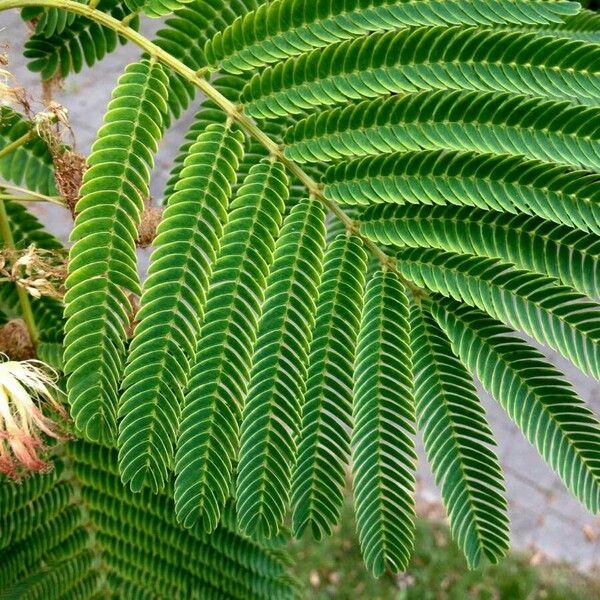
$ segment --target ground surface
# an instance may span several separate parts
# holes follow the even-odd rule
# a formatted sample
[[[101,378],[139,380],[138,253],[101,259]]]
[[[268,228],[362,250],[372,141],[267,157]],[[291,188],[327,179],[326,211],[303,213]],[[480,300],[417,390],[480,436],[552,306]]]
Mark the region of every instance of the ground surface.
[[[498,564],[484,566],[474,571],[468,570],[463,556],[450,539],[448,529],[438,520],[440,507],[420,502],[420,512],[429,517],[418,522],[414,555],[405,573],[395,576],[388,574],[375,581],[365,570],[356,541],[350,504],[346,505],[341,525],[332,537],[318,544],[307,538],[293,544],[294,572],[301,582],[305,600],[356,600],[360,599],[379,600],[597,600],[600,596],[600,580],[594,577],[583,575],[569,564],[542,560],[539,554],[528,552],[515,552]]]
[[[512,536],[514,546],[521,548],[538,548],[549,557],[571,561],[581,568],[587,569],[600,561],[600,521],[592,517],[569,495],[555,476],[500,409],[490,398],[484,395],[488,415],[499,444],[498,452],[506,471],[508,494],[511,506]],[[63,90],[55,94],[55,99],[68,108],[72,126],[76,135],[78,151],[88,153],[102,119],[103,112],[118,77],[127,63],[136,60],[140,54],[136,47],[130,45],[120,48],[93,70],[86,69],[66,82]],[[27,30],[15,10],[8,13],[0,13],[0,41],[10,44],[10,68],[20,83],[40,98],[41,92],[38,76],[28,71],[21,53]],[[173,156],[194,112],[193,108],[170,130],[162,142],[153,178],[152,193],[159,198]],[[549,354],[553,363],[565,372],[582,397],[600,414],[600,385],[586,377],[559,356]],[[66,239],[71,223],[65,212],[51,207],[43,209],[41,215],[53,232]],[[425,498],[434,499],[438,497],[425,459],[420,462],[420,491]],[[149,22],[143,29],[149,36],[157,27],[157,22]]]

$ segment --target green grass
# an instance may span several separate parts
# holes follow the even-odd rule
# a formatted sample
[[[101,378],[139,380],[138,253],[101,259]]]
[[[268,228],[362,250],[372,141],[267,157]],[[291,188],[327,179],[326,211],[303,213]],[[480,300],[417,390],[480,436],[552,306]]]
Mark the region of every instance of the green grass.
[[[317,543],[308,536],[293,545],[297,576],[305,587],[305,599],[324,600],[332,598],[339,600],[579,600],[597,600],[600,596],[600,580],[587,577],[565,564],[543,562],[537,566],[532,566],[530,556],[522,553],[513,553],[498,565],[490,565],[477,571],[469,571],[460,552],[451,540],[446,526],[440,522],[418,521],[415,554],[407,573],[398,577],[387,576],[375,581],[364,568],[355,534],[351,508],[347,506],[339,529],[330,539]]]

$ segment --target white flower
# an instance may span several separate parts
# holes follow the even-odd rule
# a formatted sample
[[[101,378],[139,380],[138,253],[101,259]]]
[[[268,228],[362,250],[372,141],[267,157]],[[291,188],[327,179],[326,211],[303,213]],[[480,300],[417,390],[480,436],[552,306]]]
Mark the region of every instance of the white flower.
[[[45,471],[51,466],[38,455],[44,448],[41,432],[58,440],[62,437],[55,422],[43,413],[43,408],[51,409],[63,417],[67,417],[65,410],[55,398],[60,392],[56,385],[56,374],[40,361],[10,361],[0,355],[5,361],[0,363],[0,472],[12,478],[19,478],[23,469],[30,471]]]

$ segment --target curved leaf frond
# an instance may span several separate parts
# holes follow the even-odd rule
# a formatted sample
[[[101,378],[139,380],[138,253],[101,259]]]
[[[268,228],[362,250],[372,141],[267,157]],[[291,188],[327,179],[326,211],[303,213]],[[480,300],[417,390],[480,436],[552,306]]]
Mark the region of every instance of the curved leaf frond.
[[[367,286],[356,356],[355,371],[352,445],[356,523],[362,552],[367,568],[376,576],[380,576],[388,569],[394,572],[404,570],[408,564],[415,537],[414,512],[414,498],[416,458],[413,439],[415,417],[410,340],[409,307],[404,287],[393,272],[377,272]]]
[[[569,359],[585,373],[600,379],[600,306],[565,286],[557,285],[556,280],[530,272],[513,269],[507,264],[494,259],[444,252],[434,249],[406,249],[398,253],[398,269],[408,278],[420,285],[475,306],[513,327],[520,329],[540,342],[551,347]]]
[[[241,132],[232,132],[230,126],[210,125],[190,148],[178,181],[157,231],[137,318],[138,322],[130,348],[122,386],[124,392],[119,404],[119,462],[123,481],[137,492],[146,484],[156,491],[164,487],[174,456],[174,447],[181,406],[202,319],[209,279],[227,217],[228,204],[239,161],[243,153]]]
[[[424,151],[394,154],[355,160],[330,167],[325,176],[324,194],[331,200],[344,204],[366,205],[380,203],[470,206],[515,214],[524,213],[538,216],[553,222],[600,235],[600,175],[592,174],[538,161],[526,161],[520,156],[499,156],[457,152]]]
[[[379,205],[368,208],[361,216],[360,232],[374,241],[386,245],[432,248],[493,258],[499,258],[518,267],[554,277],[593,299],[600,297],[600,240],[597,236],[522,214],[514,215],[481,210],[468,207],[407,205]]]
[[[288,180],[281,163],[266,161],[252,168],[233,201],[210,283],[205,314],[205,323],[202,327],[186,394],[179,431],[176,459],[175,506],[178,520],[188,528],[199,520],[206,531],[211,531],[217,526],[223,505],[229,496],[238,449],[239,427],[250,375],[252,355],[270,266],[288,195]]]
[[[325,230],[325,211],[317,200],[307,200],[295,206],[286,219],[275,248],[274,261],[269,275],[254,353],[249,390],[243,415],[236,491],[239,529],[244,533],[259,538],[270,538],[277,534],[283,521],[288,502],[296,450],[295,440],[301,425],[301,406],[304,393],[309,349],[316,310],[317,288],[321,277]]]
[[[322,280],[319,287],[317,309],[309,357],[306,389],[302,411],[302,422],[297,451],[297,461],[292,483],[293,533],[298,538],[308,527],[316,539],[331,534],[333,527],[338,523],[343,505],[347,463],[350,455],[350,429],[352,425],[352,376],[368,258],[359,237],[342,234],[330,244],[325,255]]]
[[[452,534],[465,555],[470,568],[478,567],[484,557],[494,563],[506,555],[509,545],[507,506],[502,471],[495,453],[492,449],[495,443],[471,377],[464,366],[451,350],[450,342],[431,315],[428,305],[413,305],[411,315],[411,344],[414,360],[415,398],[419,430],[422,431],[425,451],[448,513]]]
[[[77,428],[91,440],[112,440],[116,432],[116,416],[118,393],[125,355],[124,343],[132,309],[127,293],[140,294],[140,288],[136,262],[135,243],[140,217],[148,191],[149,173],[162,131],[162,116],[167,110],[167,79],[159,64],[143,61],[128,66],[115,89],[102,126],[87,162],[80,198],[76,206],[77,218],[70,238],[75,242],[70,252],[69,275],[66,281],[65,310],[64,370],[69,376],[67,383],[71,413]]]
[[[21,10],[21,18],[25,21],[32,21],[32,24],[35,28],[33,33],[47,38],[57,34],[63,33],[65,29],[72,26],[77,17],[76,13],[71,12],[53,7],[26,7]]]
[[[204,99],[199,109],[194,115],[191,123],[187,130],[175,156],[163,194],[162,199],[163,204],[168,204],[169,198],[174,192],[190,148],[196,141],[199,135],[205,131],[210,125],[219,124],[225,124],[228,116],[222,111],[209,99]],[[244,84],[243,79],[233,76],[216,78],[213,82],[214,87],[232,101],[236,101]],[[240,172],[240,165],[238,165],[238,174],[237,181],[243,181],[243,177]],[[248,160],[248,153],[246,150],[242,158],[242,163]]]
[[[396,95],[337,108],[306,117],[286,132],[286,156],[301,163],[332,160],[402,151],[443,149],[495,154],[512,154],[600,172],[600,108],[575,106],[565,101],[561,102],[507,93],[467,91],[435,90],[411,94]]]
[[[261,5],[255,10],[238,19],[223,31],[218,33],[206,44],[205,52],[210,63],[219,65],[221,69],[233,73],[251,70],[318,48],[373,32],[393,30],[411,26],[465,25],[540,24],[560,23],[563,17],[577,14],[578,6],[568,1],[519,0],[509,3],[496,0],[447,0],[442,3],[436,0],[369,0],[332,2],[328,0],[276,0]]]
[[[433,315],[451,340],[454,351],[502,406],[510,417],[577,498],[594,514],[600,509],[600,424],[556,368],[550,365],[539,352],[514,335],[512,331],[480,311],[446,298],[436,298],[432,305]]]
[[[287,60],[256,74],[244,90],[243,99],[247,114],[259,118],[270,118],[312,110],[316,107],[395,93],[442,89],[456,89],[509,92],[560,100],[568,99],[576,103],[595,104],[600,91],[600,68],[597,63],[595,44],[515,31],[494,31],[485,28],[442,27],[404,29],[399,32],[377,33],[320,49]]]

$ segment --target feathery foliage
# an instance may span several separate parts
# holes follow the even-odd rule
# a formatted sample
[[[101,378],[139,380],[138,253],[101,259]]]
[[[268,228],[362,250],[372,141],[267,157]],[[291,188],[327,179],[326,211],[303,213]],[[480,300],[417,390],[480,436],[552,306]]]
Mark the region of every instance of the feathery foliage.
[[[294,535],[300,537],[308,526],[316,539],[329,535],[339,519],[344,501],[345,473],[350,453],[350,437],[348,431],[352,426],[352,370],[359,326],[367,258],[360,239],[342,234],[330,243],[325,254],[322,279],[319,289],[313,336],[310,348],[300,435],[298,439],[298,458],[293,480],[292,495]]]
[[[296,449],[295,439],[300,429],[300,408],[305,389],[306,369],[316,310],[317,288],[321,276],[325,230],[325,214],[320,204],[313,200],[306,200],[294,207],[284,222],[275,250],[273,264],[267,280],[266,297],[259,323],[248,392],[240,434],[240,451],[237,480],[237,503],[239,527],[244,533],[267,539],[277,534],[282,524],[290,492],[292,471]]]
[[[258,6],[259,0],[194,0],[185,4],[165,21],[165,27],[157,32],[155,40],[156,45],[191,68],[197,70],[208,65],[203,49],[204,44],[238,17]],[[178,118],[196,95],[196,89],[188,80],[173,72],[169,72],[169,109],[174,118]]]
[[[419,429],[457,541],[472,567],[499,560],[508,550],[508,524],[502,472],[493,451],[493,436],[471,380],[476,375],[577,498],[592,512],[600,511],[600,425],[559,372],[508,327],[558,351],[585,373],[600,379],[600,133],[600,26],[597,15],[567,0],[102,0],[96,7],[46,0],[50,5],[23,11],[38,23],[24,53],[45,79],[91,66],[125,39],[138,44],[144,55],[119,80],[89,159],[77,211],[65,296],[64,374],[77,442],[65,445],[66,474],[13,500],[15,524],[0,526],[0,582],[30,587],[32,597],[108,595],[137,598],[293,598],[279,545],[289,509],[294,535],[328,536],[339,520],[349,461],[360,545],[367,567],[376,575],[406,568],[414,541],[415,432]],[[0,111],[0,177],[44,194],[56,194],[52,153],[33,128],[36,121],[4,107]],[[136,246],[159,138],[201,90],[204,97],[181,144],[163,195],[164,209],[144,284],[139,279]],[[12,281],[0,281],[1,321],[31,312],[40,334],[37,356],[59,367],[63,325],[57,300],[22,298]],[[9,198],[0,225],[12,231],[17,246],[57,247],[32,216]],[[138,15],[168,16],[152,43],[136,32]],[[82,514],[94,528],[94,544],[89,544]]]
[[[173,447],[178,426],[180,410],[200,327],[209,278],[223,232],[232,185],[242,152],[241,133],[232,131],[230,126],[213,125],[200,134],[191,148],[158,229],[137,316],[138,324],[131,342],[123,382],[124,391],[119,404],[119,437],[120,465],[123,481],[136,491],[146,483],[155,491],[163,488],[174,457]]]
[[[521,155],[536,159],[596,171],[600,170],[600,110],[593,106],[583,109],[565,101],[561,102],[507,93],[493,92],[435,90],[411,94],[396,95],[353,104],[312,115],[300,121],[286,133],[286,156],[299,162],[330,161],[351,157],[420,150],[445,150],[472,151],[480,153]]]
[[[0,543],[0,582],[3,592],[14,591],[20,597],[46,599],[95,597],[110,590],[117,597],[221,598],[296,598],[297,583],[286,573],[286,560],[281,550],[263,547],[237,534],[225,520],[210,537],[197,530],[181,530],[174,519],[172,495],[154,495],[147,489],[136,495],[123,487],[118,478],[117,453],[104,447],[80,442],[67,444],[65,460],[50,474],[36,475],[18,484],[0,481],[0,521],[2,528]]]
[[[325,254],[322,279],[318,291],[318,300],[312,341],[310,347],[300,435],[298,439],[297,462],[293,479],[292,505],[294,509],[293,520],[294,534],[299,538],[308,526],[316,539],[329,535],[339,519],[344,500],[345,473],[350,453],[350,437],[348,431],[352,425],[352,372],[359,326],[365,275],[367,268],[367,256],[358,237],[342,234],[330,243]]]
[[[359,159],[330,167],[326,174],[324,194],[331,200],[342,203],[364,205],[380,203],[410,204],[431,204],[467,206],[516,214],[521,212],[600,235],[600,203],[597,198],[599,175],[538,161],[526,161],[518,155],[495,155],[439,151],[409,152]]]
[[[60,9],[47,8],[41,13],[29,10],[22,15],[26,19],[38,19],[34,33],[25,45],[24,56],[29,59],[28,68],[34,72],[39,72],[44,80],[49,80],[56,76],[65,78],[72,73],[79,73],[85,66],[91,67],[118,48],[119,44],[124,44],[125,40],[112,30],[84,17],[70,14]],[[131,14],[124,0],[99,0],[98,9],[120,20],[131,15],[129,26],[135,29],[139,27],[139,19]]]
[[[228,224],[225,228],[206,303],[206,313],[185,398],[179,433],[176,469],[175,497],[178,519],[185,525],[201,520],[206,530],[213,530],[218,523],[221,510],[230,494],[230,485],[238,452],[239,425],[249,382],[252,356],[270,266],[288,192],[288,182],[282,165],[277,162],[264,162],[253,167],[241,186],[231,207]]]
[[[413,281],[430,289],[485,310],[491,315],[512,326],[520,329],[543,344],[550,346],[568,358],[583,371],[600,380],[600,305],[590,301],[566,286],[558,285],[556,280],[532,272],[516,270],[496,259],[488,259],[467,254],[458,254],[436,250],[405,249],[398,253],[398,269]]]
[[[359,538],[366,566],[378,577],[388,569],[395,572],[406,568],[414,542],[414,470],[416,458],[413,436],[415,419],[412,376],[412,360],[409,335],[409,304],[403,285],[392,272],[377,272],[367,286],[360,333],[357,346],[354,394],[354,429],[352,438],[354,469],[354,497]]]
[[[512,3],[484,0],[451,0],[443,4],[435,0],[414,0],[410,2],[391,0],[344,0],[337,2],[326,0],[276,0],[265,4],[236,21],[221,33],[217,33],[206,45],[205,51],[210,62],[219,64],[223,70],[234,73],[250,70],[341,41],[369,33],[422,25],[498,25],[519,22],[542,24],[560,22],[563,16],[576,14],[576,7],[573,3],[561,1],[520,0]]]
[[[269,68],[254,76],[245,88],[243,98],[248,114],[261,118],[270,118],[290,113],[297,114],[316,107],[392,93],[442,89],[457,89],[491,91],[505,91],[552,99],[564,99],[592,105],[600,92],[600,72],[596,63],[595,46],[584,42],[548,37],[541,37],[536,34],[478,28],[440,27],[403,29],[382,34],[377,33],[312,51]]]
[[[430,313],[429,305],[413,305],[411,317],[411,343],[414,359],[415,397],[419,428],[423,433],[425,450],[447,509],[453,534],[472,568],[478,566],[485,555],[493,564],[506,554],[509,545],[507,507],[504,492],[502,472],[496,456],[490,446],[494,446],[494,439],[470,376],[465,367],[453,353],[448,340]]]
[[[565,484],[592,513],[597,513],[600,505],[600,463],[598,455],[600,423],[578,397],[559,371],[547,363],[542,354],[512,334],[510,330],[480,311],[457,303],[447,298],[437,298],[432,305],[433,315],[449,337],[454,351],[503,407],[552,468],[558,473]]]
[[[368,208],[360,217],[360,231],[369,238],[384,245],[445,249],[458,253],[493,258],[498,257],[519,268],[549,275],[569,285],[590,298],[597,298],[600,294],[600,241],[598,237],[540,219],[522,214],[514,215],[463,207],[415,205],[379,205]]]
[[[72,415],[78,429],[93,441],[113,439],[115,435],[118,394],[125,356],[125,340],[131,314],[131,305],[127,293],[140,294],[135,251],[137,228],[148,192],[149,173],[162,131],[162,116],[166,111],[166,78],[160,64],[144,61],[129,66],[116,87],[97,140],[92,149],[76,209],[77,216],[71,238],[75,242],[70,252],[69,273],[67,280],[64,367],[65,373],[72,374],[67,384]]]

